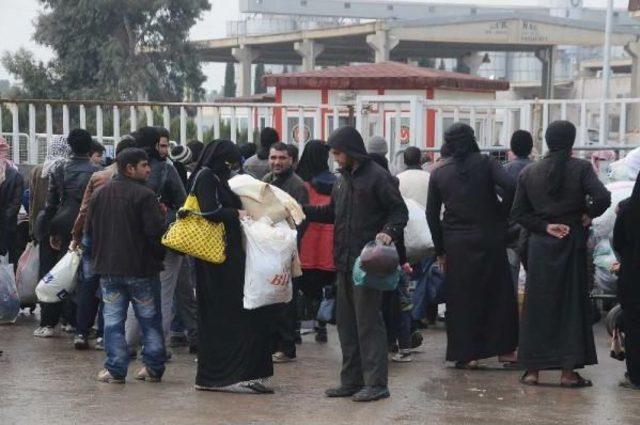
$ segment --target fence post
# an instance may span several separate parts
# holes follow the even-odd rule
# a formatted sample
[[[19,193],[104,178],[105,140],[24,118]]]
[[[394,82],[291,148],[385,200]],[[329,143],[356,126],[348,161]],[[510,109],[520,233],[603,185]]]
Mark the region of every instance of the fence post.
[[[304,110],[302,106],[300,106],[298,110],[298,138],[297,142],[300,153],[302,152],[305,142],[305,129],[304,114]]]
[[[69,133],[70,129],[70,123],[69,110],[68,105],[64,104],[63,104],[62,108],[63,118],[63,135],[66,135],[65,136]]]
[[[619,126],[619,142],[624,145],[626,138],[626,123],[627,103],[623,100],[620,105]]]
[[[180,144],[186,144],[187,140],[187,120],[186,111],[183,105],[180,108]]]
[[[120,118],[119,107],[115,104],[112,109],[113,109],[113,136],[114,151],[113,153],[115,157],[115,149],[120,140]]]
[[[50,104],[46,104],[46,133],[47,135],[45,148],[51,141],[52,136],[53,132],[52,108]]]
[[[163,109],[163,125],[170,133],[171,129],[170,126],[171,124],[169,107],[168,106],[164,106]]]
[[[202,141],[203,139],[203,124],[202,119],[203,121],[202,112],[202,107],[197,107],[196,114],[196,128],[197,132],[196,139]]]
[[[103,119],[102,108],[100,105],[96,105],[96,136],[99,143],[103,144]]]
[[[153,112],[151,106],[145,106],[145,112],[147,124],[149,126],[154,126]]]
[[[86,110],[84,105],[80,105],[79,108],[79,114],[80,128],[82,129],[86,129]]]
[[[247,139],[248,143],[254,143],[254,121],[256,109],[249,107],[248,110],[247,132]]]
[[[587,105],[585,101],[581,102],[580,119],[580,124],[581,144],[586,146],[588,139],[588,134],[587,111]]]
[[[236,109],[235,107],[231,107],[230,126],[230,138],[232,142],[237,144],[238,143],[237,136],[237,130],[236,113]]]
[[[29,104],[28,109],[28,115],[29,121],[28,125],[29,131],[28,154],[28,164],[37,164],[37,152],[36,129],[36,110],[34,104]]]
[[[136,131],[137,129],[137,110],[135,106],[130,106],[130,132],[132,133]]]
[[[20,163],[20,157],[19,134],[19,115],[18,104],[11,104],[12,122],[12,151],[13,161],[16,165]]]
[[[219,107],[215,107],[213,111],[213,127],[214,139],[220,139],[220,109]]]

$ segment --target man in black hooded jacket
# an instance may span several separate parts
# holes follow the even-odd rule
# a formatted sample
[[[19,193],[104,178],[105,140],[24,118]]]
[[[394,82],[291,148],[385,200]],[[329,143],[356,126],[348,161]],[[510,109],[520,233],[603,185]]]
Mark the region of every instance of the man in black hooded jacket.
[[[352,278],[352,271],[355,260],[367,243],[375,239],[386,244],[399,240],[408,220],[408,212],[393,177],[367,155],[363,139],[354,127],[343,127],[333,132],[328,141],[333,155],[340,168],[341,177],[334,186],[330,204],[325,206],[305,206],[304,211],[310,221],[334,223],[334,258],[338,275],[337,310],[337,324],[343,357],[340,387],[325,391],[328,397],[353,397],[353,401],[372,401],[390,397],[387,385],[388,377],[386,332],[381,310],[382,292],[362,286],[355,287]]]

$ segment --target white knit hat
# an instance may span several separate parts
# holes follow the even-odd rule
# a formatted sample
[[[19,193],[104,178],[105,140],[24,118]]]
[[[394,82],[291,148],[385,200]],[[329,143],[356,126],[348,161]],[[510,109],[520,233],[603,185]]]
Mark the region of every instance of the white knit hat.
[[[179,162],[185,164],[185,165],[190,163],[192,159],[192,152],[188,146],[179,145],[171,149],[170,156],[171,160],[175,162]]]

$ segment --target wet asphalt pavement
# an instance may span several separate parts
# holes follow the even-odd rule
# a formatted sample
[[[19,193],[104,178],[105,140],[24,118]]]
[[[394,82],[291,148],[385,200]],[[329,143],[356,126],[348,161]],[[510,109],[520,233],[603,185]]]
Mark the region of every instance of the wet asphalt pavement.
[[[306,335],[298,350],[298,362],[275,366],[275,395],[242,395],[201,392],[193,390],[195,368],[194,357],[183,348],[174,349],[174,355],[162,383],[154,384],[135,381],[131,376],[141,365],[133,361],[126,385],[99,384],[94,379],[102,364],[104,352],[73,350],[71,336],[60,333],[53,339],[36,339],[30,335],[38,324],[34,316],[21,316],[15,325],[0,326],[0,349],[5,351],[0,360],[0,425],[71,424],[101,425],[138,424],[142,425],[263,424],[285,425],[314,424],[340,425],[345,424],[483,424],[492,425],[533,424],[640,424],[640,392],[619,388],[617,384],[624,372],[624,364],[609,358],[608,336],[599,324],[596,328],[600,365],[588,368],[583,374],[594,381],[595,386],[589,389],[571,390],[558,387],[558,373],[543,373],[540,378],[550,385],[527,387],[518,383],[520,372],[504,371],[495,360],[485,361],[489,369],[475,372],[456,370],[444,363],[445,333],[441,327],[424,331],[425,343],[414,356],[413,363],[390,365],[391,398],[371,404],[358,404],[346,399],[328,399],[323,396],[324,389],[337,383],[340,357],[335,328],[330,327],[330,344],[319,345],[313,341],[313,335]]]

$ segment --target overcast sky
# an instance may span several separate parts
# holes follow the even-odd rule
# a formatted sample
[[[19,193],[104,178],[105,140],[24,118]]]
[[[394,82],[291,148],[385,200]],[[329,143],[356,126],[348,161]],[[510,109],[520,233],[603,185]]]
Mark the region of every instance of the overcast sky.
[[[38,45],[32,40],[33,28],[33,23],[40,9],[39,2],[35,0],[0,0],[0,15],[2,19],[0,23],[0,53],[7,51],[14,51],[23,46],[33,52],[38,59],[45,61],[51,57],[51,52],[45,47]],[[191,39],[224,38],[226,31],[225,21],[239,19],[238,0],[211,0],[212,7],[194,27],[191,32]],[[410,1],[426,3],[473,3],[477,5],[493,5],[497,6],[514,5],[524,6],[531,5],[547,5],[554,4],[555,0],[408,0]],[[203,69],[208,79],[204,86],[208,90],[220,88],[223,82],[224,64],[206,64]],[[605,7],[607,0],[584,0],[584,4],[589,7]],[[6,79],[10,77],[4,68],[0,65],[0,79]],[[626,7],[628,0],[616,0],[616,6]],[[310,0],[320,2],[321,0]]]

